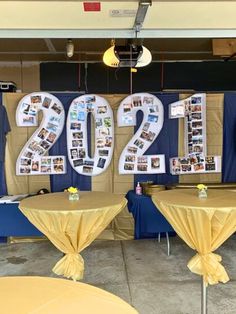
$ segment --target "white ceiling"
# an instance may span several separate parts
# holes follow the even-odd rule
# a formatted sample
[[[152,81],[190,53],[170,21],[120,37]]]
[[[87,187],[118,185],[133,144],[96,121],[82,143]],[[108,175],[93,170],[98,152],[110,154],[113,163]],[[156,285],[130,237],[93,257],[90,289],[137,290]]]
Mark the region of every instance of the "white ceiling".
[[[84,12],[83,1],[19,1],[0,1],[0,61],[28,61],[69,61],[65,54],[66,38],[73,38],[75,45],[75,54],[71,61],[101,61],[103,52],[109,47],[111,38],[116,38],[117,44],[125,44],[127,39],[136,37],[134,29],[135,16],[127,17],[111,17],[111,10],[138,10],[139,1],[101,1],[101,12]],[[137,36],[144,39],[144,44],[152,51],[154,61],[171,60],[204,60],[213,59],[211,38],[236,38],[236,21],[235,17],[236,7],[236,1],[182,1],[154,0],[149,8],[141,30]]]

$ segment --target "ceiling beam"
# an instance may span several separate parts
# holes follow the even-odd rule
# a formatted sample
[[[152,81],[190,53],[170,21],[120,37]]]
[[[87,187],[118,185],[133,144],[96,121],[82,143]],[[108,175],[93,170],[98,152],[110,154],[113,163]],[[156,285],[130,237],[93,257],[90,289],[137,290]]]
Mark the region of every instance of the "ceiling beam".
[[[52,39],[45,38],[47,39],[44,39],[45,42],[49,51],[52,52],[54,52],[55,54],[56,50],[51,40]]]
[[[110,38],[135,38],[136,36],[135,31],[131,29],[75,29],[7,29],[0,29],[0,38],[57,38]],[[144,38],[236,38],[236,29],[141,29],[137,37]]]

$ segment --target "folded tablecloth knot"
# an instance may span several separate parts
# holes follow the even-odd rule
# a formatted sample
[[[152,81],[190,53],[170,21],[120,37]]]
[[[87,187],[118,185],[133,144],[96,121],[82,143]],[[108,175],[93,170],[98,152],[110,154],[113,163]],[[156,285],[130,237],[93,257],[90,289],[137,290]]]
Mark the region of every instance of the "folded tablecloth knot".
[[[192,272],[203,276],[206,285],[211,284],[211,285],[216,284],[220,282],[226,283],[229,279],[228,275],[224,267],[220,263],[222,259],[220,255],[210,252],[208,253],[203,253],[205,254],[198,253],[190,260],[187,266]]]
[[[52,271],[58,275],[62,275],[68,278],[72,278],[74,280],[79,280],[83,278],[84,270],[84,261],[81,255],[75,252],[71,253],[66,253],[64,257],[58,261],[56,265],[54,267]]]

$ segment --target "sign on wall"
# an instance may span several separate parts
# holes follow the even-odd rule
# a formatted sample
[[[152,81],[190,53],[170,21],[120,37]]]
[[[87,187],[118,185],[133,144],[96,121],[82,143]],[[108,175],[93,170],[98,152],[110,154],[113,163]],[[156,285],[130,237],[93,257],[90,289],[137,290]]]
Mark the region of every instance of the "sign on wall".
[[[39,92],[41,93],[34,93],[26,95],[19,103],[16,112],[16,120],[17,126],[29,127],[38,125],[38,115],[41,110],[43,117],[41,123],[37,130],[33,134],[24,146],[19,155],[16,164],[16,175],[59,174],[66,173],[66,165],[64,156],[47,156],[48,150],[53,146],[60,136],[64,126],[65,117],[64,108],[61,102],[54,96],[48,93]]]
[[[175,157],[170,159],[170,168],[171,174],[176,175],[183,174],[204,173],[221,172],[221,156],[207,156],[206,121],[206,94],[196,94],[186,99],[170,104],[169,109],[169,115],[171,119],[178,118],[184,118],[184,125],[185,157]]]

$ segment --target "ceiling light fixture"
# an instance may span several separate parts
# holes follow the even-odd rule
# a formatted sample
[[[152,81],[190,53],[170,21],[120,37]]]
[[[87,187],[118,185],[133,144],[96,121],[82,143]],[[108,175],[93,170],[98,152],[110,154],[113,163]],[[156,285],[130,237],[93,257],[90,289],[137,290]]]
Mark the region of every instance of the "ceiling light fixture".
[[[108,49],[105,52],[103,56],[103,62],[108,66],[116,68],[121,67],[143,67],[147,65],[152,62],[152,57],[151,53],[147,48],[142,45],[138,45],[128,44],[130,45],[123,46],[119,46],[113,45]]]
[[[152,56],[150,51],[145,47],[141,44],[134,43],[130,42],[125,46],[116,46],[114,41],[113,41],[110,48],[106,50],[103,56],[103,62],[108,66],[117,68],[118,67],[143,67],[149,64],[152,60]],[[140,31],[142,27],[148,9],[152,4],[152,0],[148,0],[146,1],[140,0],[133,28],[135,31],[137,41],[137,35]]]
[[[71,58],[74,54],[74,45],[71,39],[68,39],[67,41],[66,48],[66,52],[68,57]]]

